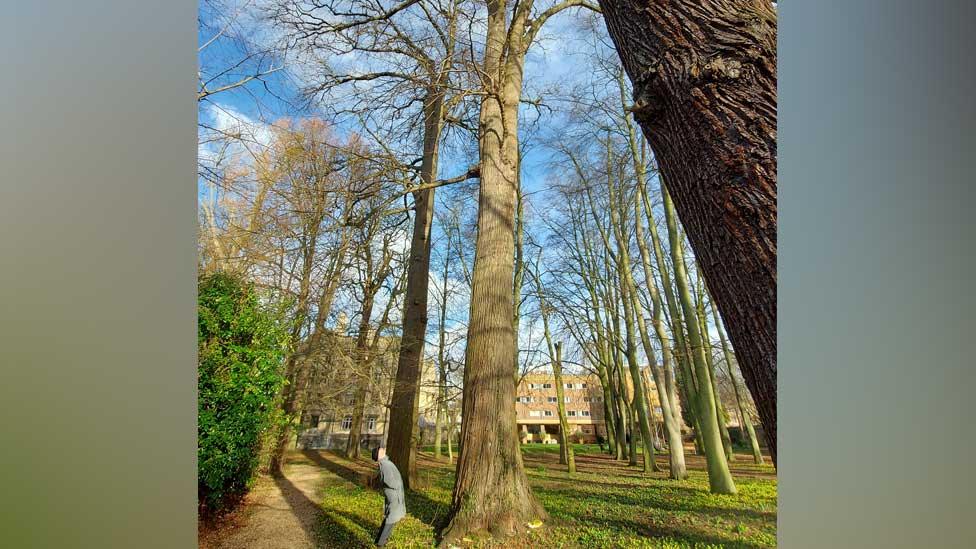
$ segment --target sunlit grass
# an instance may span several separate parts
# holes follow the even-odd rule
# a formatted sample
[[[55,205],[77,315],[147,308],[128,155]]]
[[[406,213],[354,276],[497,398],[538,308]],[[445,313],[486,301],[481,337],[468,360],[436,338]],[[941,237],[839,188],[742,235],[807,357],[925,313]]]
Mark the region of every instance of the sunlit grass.
[[[732,467],[739,492],[735,496],[710,494],[702,460],[689,455],[690,477],[682,481],[669,481],[664,473],[642,474],[639,469],[608,459],[596,445],[577,445],[578,471],[572,478],[558,462],[558,446],[529,445],[523,449],[526,471],[534,492],[551,516],[546,525],[503,544],[477,539],[465,545],[476,547],[503,547],[738,548],[775,546],[777,482],[771,465],[756,466],[743,455]],[[320,531],[324,545],[331,547],[370,547],[383,513],[383,494],[359,486],[327,470],[321,501],[324,514]],[[436,540],[436,529],[448,512],[455,468],[432,460],[432,454],[423,455],[419,469],[419,489],[407,495],[408,516],[397,525],[387,547],[396,548],[432,547]],[[341,467],[370,468],[370,462],[349,462],[329,453],[323,457]],[[663,467],[667,457],[658,456]]]

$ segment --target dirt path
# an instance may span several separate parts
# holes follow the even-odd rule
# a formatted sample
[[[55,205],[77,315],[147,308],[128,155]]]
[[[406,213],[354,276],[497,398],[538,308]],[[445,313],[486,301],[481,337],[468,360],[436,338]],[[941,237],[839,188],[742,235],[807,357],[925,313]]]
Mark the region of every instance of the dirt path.
[[[200,549],[312,549],[316,547],[316,528],[322,512],[318,504],[322,490],[322,468],[300,453],[290,453],[286,459],[283,478],[259,477],[248,496],[238,516],[232,518],[218,531],[200,539]]]

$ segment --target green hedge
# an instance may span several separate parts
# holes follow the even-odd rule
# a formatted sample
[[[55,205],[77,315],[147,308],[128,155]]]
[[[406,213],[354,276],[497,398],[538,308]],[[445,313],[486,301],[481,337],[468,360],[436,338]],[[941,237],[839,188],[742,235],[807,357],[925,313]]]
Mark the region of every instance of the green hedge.
[[[198,496],[201,515],[222,510],[234,505],[246,492],[257,467],[262,436],[276,417],[276,400],[284,381],[282,369],[288,343],[288,336],[279,316],[262,305],[253,288],[238,278],[224,273],[200,276],[198,287]]]

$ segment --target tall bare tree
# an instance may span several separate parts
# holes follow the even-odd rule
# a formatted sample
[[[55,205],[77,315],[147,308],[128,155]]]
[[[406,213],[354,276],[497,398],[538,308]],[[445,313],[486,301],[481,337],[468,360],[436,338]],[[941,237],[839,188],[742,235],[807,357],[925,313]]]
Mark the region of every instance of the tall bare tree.
[[[460,452],[448,526],[444,532],[444,540],[454,540],[472,531],[488,530],[497,535],[507,535],[523,530],[525,524],[548,516],[529,488],[524,472],[517,434],[514,405],[515,379],[510,375],[516,350],[516,335],[513,328],[514,309],[513,292],[515,244],[515,217],[519,178],[518,109],[522,92],[525,56],[540,29],[550,17],[570,7],[587,5],[583,0],[565,0],[535,14],[533,0],[524,0],[513,5],[510,19],[508,0],[487,0],[487,24],[482,64],[478,68],[484,94],[481,101],[478,129],[481,183],[479,200],[478,233],[472,277],[472,293],[466,352]]]

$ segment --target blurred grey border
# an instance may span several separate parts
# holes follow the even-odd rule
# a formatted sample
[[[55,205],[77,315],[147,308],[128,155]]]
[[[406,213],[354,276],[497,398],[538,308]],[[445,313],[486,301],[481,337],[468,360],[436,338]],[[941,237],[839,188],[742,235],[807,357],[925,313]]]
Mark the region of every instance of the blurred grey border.
[[[196,369],[195,365],[196,149],[196,3],[192,0],[157,2],[61,2],[18,2],[6,5],[0,20],[2,99],[0,103],[0,329],[0,411],[3,421],[0,455],[0,547],[184,548],[196,545]]]
[[[9,547],[192,547],[195,543],[195,134],[196,4],[183,0],[162,3],[94,2],[19,3],[1,19],[3,91],[0,154],[0,293],[0,410],[4,416],[0,473],[0,540]],[[789,2],[780,4],[780,290],[780,546],[785,548],[972,547],[976,539],[970,526],[974,433],[969,394],[976,383],[967,344],[973,330],[974,224],[968,212],[976,197],[967,161],[973,160],[973,6],[963,2]]]
[[[976,548],[972,513],[974,437],[972,395],[976,382],[969,344],[973,338],[974,290],[974,150],[974,5],[969,2],[866,1],[787,1],[779,7],[779,401],[780,405],[779,546],[786,548]]]

